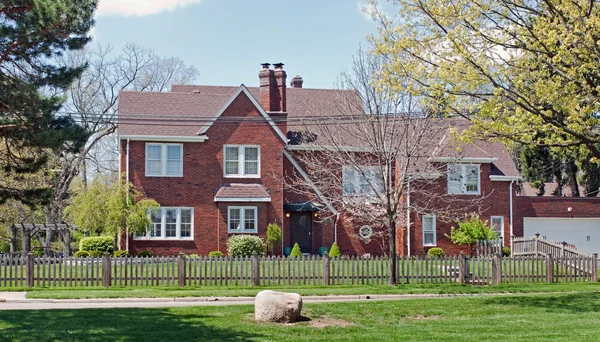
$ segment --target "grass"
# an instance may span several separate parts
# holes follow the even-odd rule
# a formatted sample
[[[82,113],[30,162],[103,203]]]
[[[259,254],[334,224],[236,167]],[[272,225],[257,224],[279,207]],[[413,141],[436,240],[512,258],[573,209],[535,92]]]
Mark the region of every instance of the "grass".
[[[62,299],[85,298],[156,298],[218,296],[255,296],[260,290],[271,289],[298,293],[305,296],[312,295],[350,295],[373,294],[447,294],[492,293],[525,293],[548,292],[570,292],[587,293],[600,291],[600,283],[561,283],[549,284],[541,283],[539,284],[503,284],[492,286],[476,286],[455,284],[437,285],[401,285],[394,287],[384,285],[376,286],[310,286],[288,287],[265,286],[255,287],[153,287],[69,288],[36,288],[28,290],[20,288],[19,290],[28,291],[27,298],[45,298]],[[0,290],[10,291],[14,288],[4,289]]]
[[[151,309],[94,309],[72,310],[0,311],[0,334],[5,341],[138,341],[150,339],[154,341],[394,341],[583,341],[597,340],[600,333],[600,292],[585,293],[552,295],[536,295],[513,297],[484,297],[336,303],[310,304],[304,306],[303,314],[313,320],[290,325],[259,323],[252,320],[253,306],[155,308]],[[317,320],[328,322],[346,322],[348,326],[329,326],[321,328],[310,325]]]

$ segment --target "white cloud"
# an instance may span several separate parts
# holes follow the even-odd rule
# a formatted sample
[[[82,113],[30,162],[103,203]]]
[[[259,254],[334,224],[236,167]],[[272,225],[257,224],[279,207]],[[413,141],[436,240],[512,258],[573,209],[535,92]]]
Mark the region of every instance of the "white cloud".
[[[107,15],[118,16],[144,16],[153,15],[161,12],[174,10],[175,8],[188,6],[194,4],[200,3],[202,0],[100,0],[98,5],[97,14],[99,16]]]

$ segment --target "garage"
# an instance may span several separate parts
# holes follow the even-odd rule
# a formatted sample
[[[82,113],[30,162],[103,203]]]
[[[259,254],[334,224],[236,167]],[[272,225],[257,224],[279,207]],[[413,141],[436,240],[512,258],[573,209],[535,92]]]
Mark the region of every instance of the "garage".
[[[540,218],[524,217],[524,237],[533,237],[535,233],[540,233],[540,237],[552,241],[560,242],[565,241],[570,244],[575,245],[578,250],[590,253],[600,253],[600,218]]]

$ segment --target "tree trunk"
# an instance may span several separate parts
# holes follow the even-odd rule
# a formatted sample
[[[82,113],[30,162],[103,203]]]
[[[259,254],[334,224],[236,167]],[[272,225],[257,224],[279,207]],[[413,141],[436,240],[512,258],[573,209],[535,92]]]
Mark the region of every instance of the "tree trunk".
[[[571,189],[571,196],[574,197],[580,197],[579,186],[578,187],[577,174],[577,167],[574,161],[575,160],[569,160],[571,161],[567,162],[566,169],[570,187]]]
[[[87,188],[87,163],[86,158],[83,158],[82,161],[81,169],[82,185],[84,192]]]
[[[388,276],[387,284],[390,286],[397,286],[397,264],[396,241],[396,223],[392,215],[388,215],[388,226],[389,248]]]

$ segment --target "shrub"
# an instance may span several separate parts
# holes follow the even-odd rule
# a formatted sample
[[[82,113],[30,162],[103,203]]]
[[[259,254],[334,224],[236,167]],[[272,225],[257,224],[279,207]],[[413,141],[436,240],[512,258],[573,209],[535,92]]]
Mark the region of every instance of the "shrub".
[[[511,255],[511,251],[509,247],[505,246],[502,249],[502,255],[506,257],[509,257]]]
[[[340,257],[341,255],[339,248],[336,242],[334,242],[331,247],[329,252],[329,256],[332,257]]]
[[[195,254],[191,254],[187,257],[190,258],[198,258],[199,256],[200,255],[193,253]]]
[[[289,256],[290,257],[300,257],[302,254],[301,250],[298,244],[299,243],[295,243]]]
[[[428,256],[435,257],[440,257],[445,256],[445,253],[443,249],[438,247],[433,247],[435,248],[430,248],[427,253]]]
[[[264,255],[264,248],[262,240],[258,236],[248,235],[233,235],[228,239],[227,243],[228,255],[233,257],[240,256],[244,257],[253,255],[254,254],[261,256]]]
[[[10,252],[10,246],[8,242],[6,241],[0,241],[0,253],[6,253]]]
[[[130,253],[128,251],[124,250],[116,250],[118,251],[114,251],[113,254],[114,257],[129,257],[130,255]]]
[[[114,244],[114,240],[113,237],[107,236],[98,236],[96,237],[88,237],[81,239],[80,244],[80,250],[85,251],[94,251],[107,252],[112,253]]]
[[[44,249],[42,248],[36,248],[32,250],[33,255],[37,257],[40,257],[44,255]]]
[[[147,250],[142,250],[137,253],[138,258],[139,257],[153,257],[154,255],[155,254],[151,251]]]
[[[268,250],[272,253],[273,253],[275,248],[281,243],[282,239],[282,231],[280,226],[274,223],[272,223],[267,226],[266,239],[266,243]]]
[[[78,251],[74,253],[74,257],[89,257],[89,252],[85,251]]]
[[[207,255],[210,257],[222,257],[223,255],[223,253],[219,251],[212,251]]]
[[[94,257],[96,258],[103,257],[106,252],[100,251],[88,251],[89,257]]]

